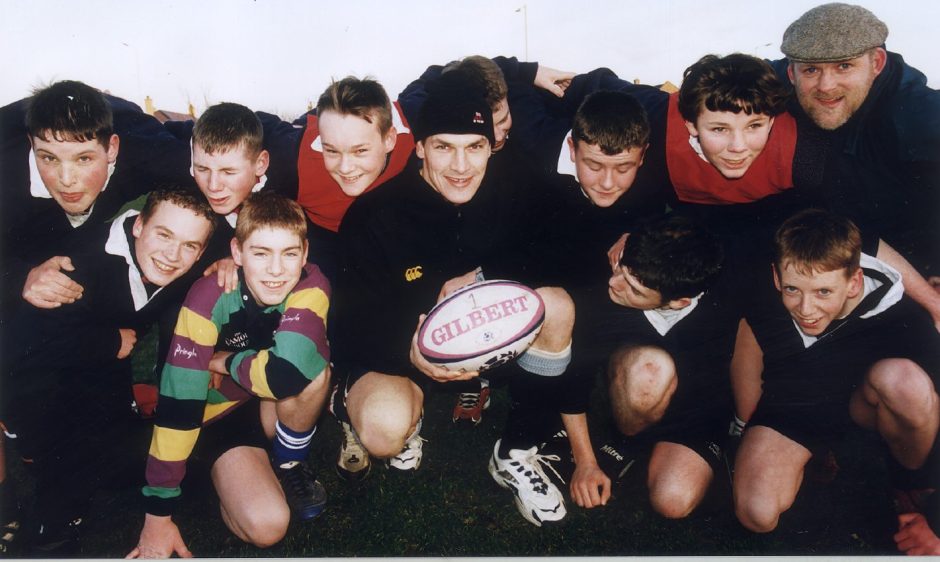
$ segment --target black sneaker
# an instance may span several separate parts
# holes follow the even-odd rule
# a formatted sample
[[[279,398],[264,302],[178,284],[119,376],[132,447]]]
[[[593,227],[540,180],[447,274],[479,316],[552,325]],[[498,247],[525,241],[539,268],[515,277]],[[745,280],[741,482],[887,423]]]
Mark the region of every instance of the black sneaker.
[[[46,558],[50,559],[79,557],[81,553],[80,543],[82,519],[77,518],[63,525],[55,526],[40,525],[30,542],[27,558]]]
[[[287,501],[291,509],[298,518],[305,521],[314,519],[321,514],[325,507],[327,498],[325,490],[321,483],[319,482],[306,462],[296,461],[291,461],[273,468],[286,496]]]

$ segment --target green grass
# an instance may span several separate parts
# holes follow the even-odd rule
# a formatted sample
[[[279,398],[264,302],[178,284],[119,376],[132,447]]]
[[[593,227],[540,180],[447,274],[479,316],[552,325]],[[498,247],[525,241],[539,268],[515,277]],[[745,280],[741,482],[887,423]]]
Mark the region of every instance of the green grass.
[[[342,435],[337,423],[326,413],[321,420],[311,458],[331,498],[326,513],[311,523],[293,523],[284,541],[265,551],[243,544],[224,527],[205,469],[194,467],[184,484],[184,502],[175,518],[192,552],[203,557],[391,556],[670,555],[854,555],[895,553],[891,536],[897,527],[888,496],[880,445],[870,436],[852,435],[835,451],[842,469],[835,481],[827,486],[805,484],[793,508],[784,515],[776,532],[761,536],[746,531],[735,521],[727,492],[716,491],[688,520],[668,521],[652,513],[645,491],[645,469],[632,468],[607,507],[585,511],[568,502],[569,515],[561,524],[539,529],[525,521],[516,511],[510,493],[494,484],[486,469],[487,460],[500,433],[508,408],[506,392],[496,391],[493,404],[477,427],[450,422],[453,394],[431,394],[426,403],[424,461],[418,473],[403,474],[376,463],[369,478],[357,486],[342,482],[332,470]],[[136,485],[100,491],[94,501],[94,513],[87,519],[84,555],[91,557],[121,557],[135,545],[143,519]],[[138,360],[138,378],[146,378],[147,357]],[[603,413],[603,393],[596,392],[593,410]],[[141,347],[144,356],[149,348],[146,339]],[[604,427],[602,418],[593,427]]]

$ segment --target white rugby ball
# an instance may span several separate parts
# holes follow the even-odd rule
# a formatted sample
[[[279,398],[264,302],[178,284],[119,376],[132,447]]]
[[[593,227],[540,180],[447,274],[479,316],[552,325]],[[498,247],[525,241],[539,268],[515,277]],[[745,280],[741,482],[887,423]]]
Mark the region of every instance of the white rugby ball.
[[[472,284],[458,290],[437,304],[428,314],[418,332],[418,349],[428,361],[454,371],[482,371],[508,362],[526,350],[537,336],[544,320],[544,303],[536,291],[517,282],[504,280],[490,280]]]

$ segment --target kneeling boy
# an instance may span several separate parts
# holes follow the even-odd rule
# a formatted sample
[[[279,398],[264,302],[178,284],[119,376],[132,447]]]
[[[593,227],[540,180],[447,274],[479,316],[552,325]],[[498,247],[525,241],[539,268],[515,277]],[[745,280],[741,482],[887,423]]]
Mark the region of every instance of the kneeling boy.
[[[695,222],[673,213],[645,223],[628,236],[620,262],[610,278],[607,303],[586,314],[586,325],[599,361],[609,358],[608,381],[613,420],[619,432],[627,436],[626,449],[633,453],[651,447],[647,478],[651,504],[656,511],[669,518],[685,517],[702,501],[720,465],[720,446],[732,403],[727,374],[738,320],[718,281],[724,254],[717,238]]]
[[[15,327],[4,342],[11,368],[7,374],[4,398],[10,406],[3,419],[18,437],[19,453],[32,460],[30,467],[37,480],[34,512],[25,528],[27,545],[41,555],[56,557],[74,546],[94,490],[126,470],[135,456],[127,447],[136,440],[131,409],[131,366],[128,358],[138,338],[166,309],[179,306],[187,287],[183,277],[198,260],[214,227],[214,216],[208,205],[195,195],[180,191],[153,191],[140,211],[128,211],[109,224],[100,224],[88,233],[81,250],[68,253],[75,270],[69,274],[85,288],[82,300],[50,310],[23,305],[10,320]]]
[[[307,264],[306,221],[299,205],[275,194],[256,194],[242,206],[231,247],[235,263],[240,267],[237,290],[225,294],[212,277],[200,280],[192,288],[181,311],[161,383],[161,398],[146,471],[148,485],[143,490],[148,509],[140,540],[130,557],[150,557],[189,553],[170,515],[181,493],[180,483],[203,426],[206,434],[195,453],[210,459],[212,479],[221,503],[221,514],[226,524],[239,538],[261,547],[277,543],[285,534],[292,509],[301,520],[317,517],[325,505],[325,493],[305,461],[329,385],[329,353],[325,322],[329,301],[329,284],[316,266]],[[266,421],[272,421],[268,406],[273,400],[277,423],[262,423],[262,410]],[[266,452],[274,435],[272,461]],[[219,384],[211,384],[213,373],[231,376],[215,377]]]
[[[781,516],[793,503],[802,481],[805,466],[814,454],[855,426],[879,432],[900,470],[914,471],[923,467],[932,453],[940,420],[937,395],[932,379],[940,370],[937,334],[928,316],[903,295],[904,288],[898,271],[861,252],[861,235],[852,221],[823,211],[806,210],[788,219],[776,233],[772,286],[768,274],[745,318],[748,324],[739,336],[735,357],[745,352],[752,358],[750,375],[763,384],[761,398],[744,434],[737,456],[733,486],[737,517],[746,528],[759,533],[775,529]]]

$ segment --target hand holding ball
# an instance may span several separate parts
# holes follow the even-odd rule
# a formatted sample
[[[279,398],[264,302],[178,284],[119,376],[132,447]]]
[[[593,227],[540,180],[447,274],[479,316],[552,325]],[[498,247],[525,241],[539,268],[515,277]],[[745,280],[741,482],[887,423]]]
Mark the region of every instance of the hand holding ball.
[[[437,304],[427,315],[418,332],[418,349],[427,361],[453,371],[483,371],[510,361],[527,349],[537,336],[544,320],[545,309],[542,299],[533,289],[514,281],[492,280],[472,284],[462,288]]]

